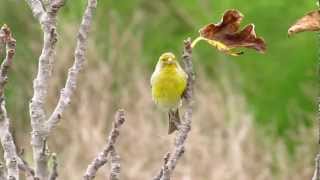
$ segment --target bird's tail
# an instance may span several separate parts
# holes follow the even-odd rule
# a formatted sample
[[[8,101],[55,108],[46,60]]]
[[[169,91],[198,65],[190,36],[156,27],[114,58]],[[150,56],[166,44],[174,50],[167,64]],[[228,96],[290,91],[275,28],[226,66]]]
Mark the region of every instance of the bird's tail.
[[[168,134],[170,134],[174,132],[176,130],[178,130],[178,125],[181,123],[180,120],[179,110],[177,109],[175,110],[169,110],[168,114],[169,116],[169,125]]]

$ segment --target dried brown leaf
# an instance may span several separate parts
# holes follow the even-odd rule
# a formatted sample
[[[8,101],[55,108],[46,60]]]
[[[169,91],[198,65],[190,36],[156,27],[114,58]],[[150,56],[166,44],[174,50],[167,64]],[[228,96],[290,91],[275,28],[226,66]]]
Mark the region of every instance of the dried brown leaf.
[[[320,29],[320,11],[318,10],[313,11],[308,13],[297,21],[296,23],[289,28],[288,33],[289,36],[292,35],[296,33],[307,31],[319,31]]]
[[[254,49],[262,53],[266,51],[266,45],[264,41],[261,37],[257,37],[254,29],[254,25],[252,24],[247,25],[243,30],[239,31],[240,26],[243,16],[238,10],[227,10],[224,14],[222,20],[217,24],[209,24],[205,26],[199,30],[201,40],[205,40],[210,44],[214,46],[219,50],[232,55],[239,55],[239,52],[232,52],[232,49],[241,47]]]

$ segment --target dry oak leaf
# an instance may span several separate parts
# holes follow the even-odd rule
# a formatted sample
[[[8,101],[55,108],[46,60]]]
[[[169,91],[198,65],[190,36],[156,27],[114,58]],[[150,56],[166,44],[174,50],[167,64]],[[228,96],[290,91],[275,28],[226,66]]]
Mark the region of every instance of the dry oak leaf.
[[[227,10],[224,14],[222,20],[217,24],[209,24],[205,26],[199,30],[200,35],[192,44],[194,47],[196,43],[201,40],[205,40],[211,45],[217,48],[218,50],[230,55],[237,56],[243,53],[241,52],[233,52],[233,49],[241,47],[254,49],[263,54],[266,50],[266,46],[265,42],[262,37],[257,37],[254,28],[253,23],[248,25],[240,31],[239,30],[240,25],[242,18],[243,20],[243,15],[237,10]]]
[[[297,21],[296,23],[289,28],[288,33],[289,36],[294,34],[297,33],[307,31],[316,31],[320,30],[320,11],[318,10],[316,10],[308,13]]]

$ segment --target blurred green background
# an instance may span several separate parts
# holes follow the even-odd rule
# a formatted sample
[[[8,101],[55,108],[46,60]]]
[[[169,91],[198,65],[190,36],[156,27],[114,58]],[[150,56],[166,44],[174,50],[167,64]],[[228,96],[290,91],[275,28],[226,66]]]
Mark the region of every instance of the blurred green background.
[[[292,138],[292,134],[298,133],[300,127],[311,127],[315,118],[316,75],[317,43],[315,33],[304,33],[288,38],[287,33],[287,28],[308,11],[316,8],[315,1],[270,0],[266,1],[242,0],[186,0],[182,1],[164,0],[155,1],[145,0],[128,0],[124,1],[100,0],[96,16],[94,31],[94,42],[106,58],[112,56],[107,49],[121,42],[113,42],[109,35],[120,30],[108,28],[110,23],[115,23],[122,29],[130,28],[142,43],[143,49],[142,59],[132,59],[132,61],[139,62],[148,73],[145,78],[149,78],[157,59],[162,52],[169,51],[179,54],[182,46],[182,41],[188,37],[195,38],[199,28],[206,24],[219,21],[221,16],[226,9],[234,8],[240,10],[245,16],[242,26],[249,23],[255,23],[257,35],[265,38],[268,48],[266,54],[259,54],[252,50],[246,50],[244,55],[239,57],[231,57],[220,53],[203,42],[194,49],[197,71],[204,69],[206,75],[219,87],[219,82],[214,80],[221,76],[221,71],[227,72],[233,81],[246,96],[250,109],[254,114],[257,127],[266,132],[272,137],[285,139],[291,150],[297,142]],[[12,28],[18,44],[16,61],[14,68],[15,73],[11,73],[7,94],[8,108],[14,119],[22,119],[26,125],[28,121],[28,102],[32,93],[31,81],[35,74],[37,56],[40,52],[41,42],[40,30],[37,22],[33,17],[25,2],[20,0],[0,0],[0,24],[6,23]],[[68,25],[76,26],[80,20],[86,1],[82,0],[68,1],[59,18],[59,30]],[[118,58],[130,59],[124,50]],[[115,83],[114,88],[118,88],[119,84]]]

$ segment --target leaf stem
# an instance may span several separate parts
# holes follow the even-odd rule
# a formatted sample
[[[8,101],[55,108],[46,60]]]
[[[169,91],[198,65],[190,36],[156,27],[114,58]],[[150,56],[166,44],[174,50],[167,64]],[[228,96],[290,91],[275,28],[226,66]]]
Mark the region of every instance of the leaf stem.
[[[204,37],[199,36],[194,40],[193,40],[191,44],[191,48],[193,49],[198,42],[204,39],[202,38]]]

